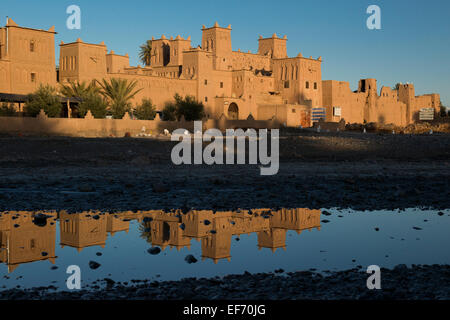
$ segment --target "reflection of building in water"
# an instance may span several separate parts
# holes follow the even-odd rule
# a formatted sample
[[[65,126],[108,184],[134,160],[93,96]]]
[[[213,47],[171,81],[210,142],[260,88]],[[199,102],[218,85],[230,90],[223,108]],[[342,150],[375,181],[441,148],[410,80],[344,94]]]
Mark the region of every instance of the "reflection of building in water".
[[[116,233],[121,231],[125,231],[127,234],[129,230],[129,220],[127,219],[124,220],[121,216],[112,214],[108,214],[107,217],[107,225],[106,230],[112,237]]]
[[[152,218],[144,223],[146,228],[150,228],[150,239],[149,239],[153,246],[158,246],[165,250],[166,247],[175,248],[179,250],[184,247],[190,248],[190,238],[185,235],[182,226],[181,218],[182,214],[181,210],[176,210],[178,211],[166,213],[163,211],[150,211],[143,213],[145,219]]]
[[[270,248],[275,253],[276,249],[281,248],[285,249],[286,247],[286,229],[270,228],[272,229],[260,231],[258,233],[258,247],[259,249],[264,248]]]
[[[35,214],[24,212],[9,212],[0,214],[0,262],[5,263],[8,267],[8,272],[14,271],[20,264],[43,260],[48,260],[54,264],[55,258],[56,224],[55,225],[56,213],[45,213],[48,217],[46,222],[41,224],[43,226],[38,226],[33,222]]]
[[[189,245],[191,239],[201,240],[203,259],[210,258],[216,263],[221,259],[231,259],[231,239],[233,235],[258,233],[258,248],[269,248],[274,252],[278,248],[286,248],[286,234],[288,230],[295,230],[299,235],[302,230],[316,228],[320,230],[320,210],[300,209],[283,209],[276,211],[268,209],[254,209],[249,211],[241,210],[234,212],[230,211],[216,212],[209,210],[193,210],[184,215],[178,211],[167,214],[163,212],[158,212],[146,215],[154,220],[145,223],[145,227],[150,229],[148,241],[154,246],[160,246],[163,250],[168,246],[174,246],[178,248]]]
[[[74,214],[69,214],[65,212],[60,212],[60,236],[61,246],[63,247],[67,245],[76,248],[79,252],[85,247],[100,245],[104,248],[107,236],[107,214],[99,214],[90,212],[86,212]]]
[[[92,212],[69,214],[63,211],[59,213],[61,247],[70,246],[76,248],[80,251],[85,247],[98,245],[104,247],[109,232],[112,236],[117,232],[123,231],[128,232],[131,220],[139,220],[142,224],[143,230],[141,235],[153,246],[160,246],[164,251],[166,247],[179,249],[186,247],[190,248],[191,239],[201,240],[202,259],[211,259],[216,263],[221,259],[231,259],[231,238],[243,234],[257,233],[258,248],[268,248],[274,251],[279,248],[286,248],[286,234],[288,230],[294,230],[299,234],[302,230],[315,228],[320,230],[320,210],[298,209],[283,209],[276,211],[268,209],[254,209],[248,211],[244,210],[215,212],[208,210],[197,211],[193,210],[185,214],[180,210],[167,213],[161,210],[99,214]],[[29,262],[48,259],[54,264],[55,257],[56,213],[46,213],[49,217],[45,225],[39,226],[33,223],[33,218],[37,213],[23,212],[0,213],[0,262],[6,263],[10,271],[14,270],[19,264]],[[48,255],[41,255],[44,251]]]

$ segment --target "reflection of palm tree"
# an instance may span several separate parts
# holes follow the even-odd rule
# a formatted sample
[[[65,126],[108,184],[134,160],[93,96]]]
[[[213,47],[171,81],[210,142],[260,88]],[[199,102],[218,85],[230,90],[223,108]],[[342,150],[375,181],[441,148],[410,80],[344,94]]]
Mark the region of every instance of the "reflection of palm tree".
[[[139,226],[140,237],[144,239],[149,243],[151,244],[152,242],[151,232],[150,223],[148,222],[142,222]]]
[[[145,66],[150,66],[151,62],[152,52],[152,42],[151,40],[147,40],[144,44],[140,46],[139,58]]]

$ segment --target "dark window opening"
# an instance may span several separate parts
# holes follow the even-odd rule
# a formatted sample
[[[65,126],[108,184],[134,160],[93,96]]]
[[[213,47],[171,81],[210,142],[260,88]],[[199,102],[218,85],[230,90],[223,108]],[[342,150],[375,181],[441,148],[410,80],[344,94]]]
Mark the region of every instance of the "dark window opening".
[[[285,81],[284,84],[284,88],[289,88],[289,81]]]
[[[31,73],[31,82],[36,82],[36,73]]]
[[[306,89],[309,89],[309,82],[307,80],[306,85]]]
[[[223,88],[224,87],[223,82],[220,82],[220,88]]]

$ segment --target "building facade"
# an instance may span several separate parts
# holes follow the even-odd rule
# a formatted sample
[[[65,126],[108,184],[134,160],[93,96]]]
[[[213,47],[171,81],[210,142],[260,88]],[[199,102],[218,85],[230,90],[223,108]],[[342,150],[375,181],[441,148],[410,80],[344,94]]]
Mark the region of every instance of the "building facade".
[[[190,38],[175,37],[151,39],[152,49],[150,66],[130,66],[128,54],[120,55],[108,50],[104,42],[98,44],[86,43],[79,39],[71,43],[60,42],[60,51],[58,81],[64,83],[71,81],[89,81],[116,78],[136,80],[141,91],[135,97],[133,102],[138,103],[144,98],[150,98],[160,111],[165,104],[172,101],[176,93],[182,96],[191,95],[204,104],[207,117],[217,119],[223,115],[230,119],[245,119],[268,120],[274,118],[288,126],[311,127],[315,110],[327,121],[366,122],[380,122],[406,125],[417,120],[419,111],[424,108],[433,108],[439,113],[440,99],[438,93],[416,97],[413,84],[400,85],[395,90],[384,86],[378,95],[376,79],[364,79],[360,81],[358,90],[352,93],[348,82],[331,80],[323,81],[321,68],[322,58],[305,57],[300,53],[295,57],[287,57],[287,37],[279,37],[275,34],[267,38],[260,36],[257,53],[232,50],[231,35],[231,26],[221,27],[216,23],[211,27],[202,27],[202,46],[193,47]],[[57,74],[55,66],[54,27],[46,31],[20,27],[9,18],[7,25],[0,29],[0,93],[28,94],[34,91],[41,83],[57,85]]]

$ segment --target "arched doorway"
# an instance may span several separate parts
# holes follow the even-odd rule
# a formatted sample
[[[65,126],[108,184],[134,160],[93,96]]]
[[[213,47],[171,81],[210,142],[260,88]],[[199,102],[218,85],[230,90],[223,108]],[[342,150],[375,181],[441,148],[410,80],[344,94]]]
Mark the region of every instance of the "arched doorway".
[[[235,104],[234,102],[230,104],[228,110],[228,118],[233,120],[237,120],[239,117],[239,109],[236,103]]]

